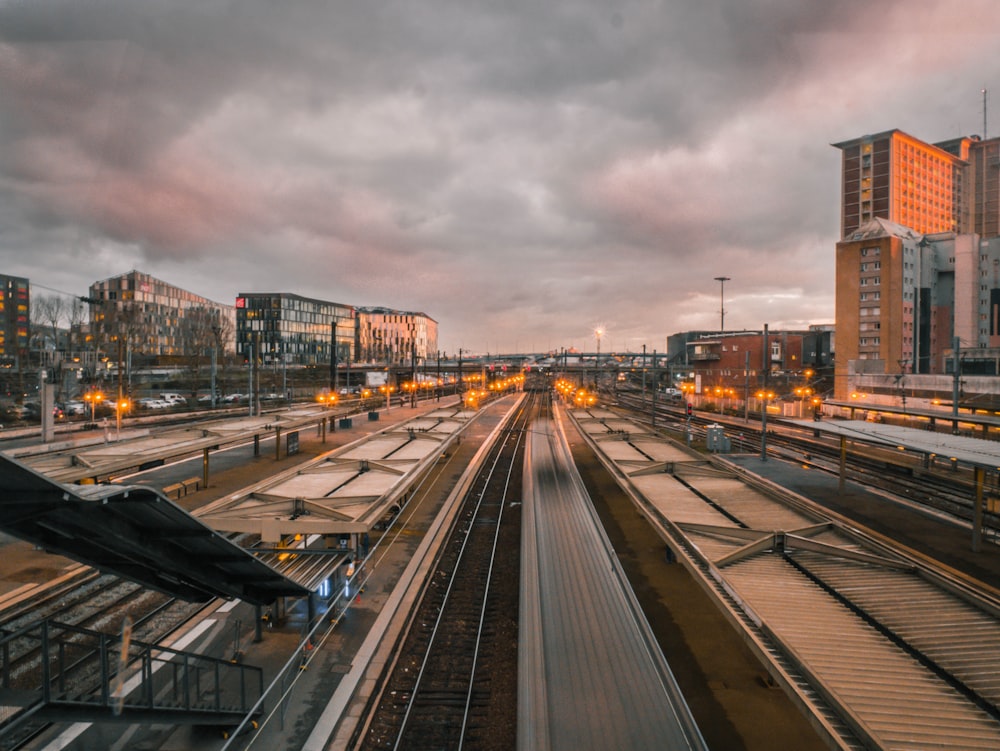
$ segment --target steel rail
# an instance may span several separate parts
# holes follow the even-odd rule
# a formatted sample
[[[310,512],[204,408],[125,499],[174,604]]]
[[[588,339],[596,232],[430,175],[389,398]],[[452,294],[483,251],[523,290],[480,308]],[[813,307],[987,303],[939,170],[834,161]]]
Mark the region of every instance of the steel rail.
[[[411,723],[412,713],[424,682],[431,654],[436,644],[446,617],[456,578],[455,573],[464,562],[471,535],[466,533],[464,537],[435,622],[433,627],[412,689],[407,704],[393,748],[398,750]],[[480,606],[478,627],[473,652],[473,666],[470,674],[461,726],[460,749],[466,731],[474,679],[476,657],[480,650],[482,630],[496,550],[496,541],[502,518],[503,503],[501,503],[501,513],[497,520],[488,568],[489,572]],[[495,448],[495,454],[487,472],[482,476],[483,484],[473,510],[473,519],[469,521],[469,531],[473,527],[481,509],[484,496],[504,455],[504,451],[511,439],[512,431],[508,430],[507,434]],[[507,475],[504,479],[504,502],[509,486],[509,479],[514,467],[513,460],[507,468]],[[517,416],[510,422],[524,421],[529,406],[522,405]],[[522,430],[517,432],[513,449],[516,453],[524,434]]]

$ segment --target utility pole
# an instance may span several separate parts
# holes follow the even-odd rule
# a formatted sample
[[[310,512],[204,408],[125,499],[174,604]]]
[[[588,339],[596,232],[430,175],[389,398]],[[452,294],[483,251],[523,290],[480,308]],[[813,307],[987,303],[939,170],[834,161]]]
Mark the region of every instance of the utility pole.
[[[338,363],[337,342],[337,323],[335,315],[331,323],[331,348],[330,371],[330,396],[336,395],[338,389],[337,370]]]
[[[960,371],[961,367],[960,354],[960,340],[957,336],[953,338],[953,368],[952,423],[952,435],[959,435],[958,418],[958,409],[960,393]]]
[[[124,399],[123,374],[123,347],[124,345],[122,337],[120,324],[119,322],[118,353],[118,384],[116,408],[116,440],[120,438],[121,420],[121,412],[123,408]]]
[[[411,342],[411,407],[414,408],[417,406],[417,393],[416,389],[417,385],[416,370],[416,344],[415,340]]]
[[[720,333],[725,332],[724,320],[725,316],[724,301],[724,285],[726,281],[730,281],[732,279],[724,276],[714,277],[715,280],[720,282]]]
[[[254,417],[254,359],[255,361],[253,334],[248,343],[248,399],[249,408],[248,416]]]
[[[219,335],[221,330],[219,326],[215,325],[212,329],[213,336],[211,352],[211,378],[210,382],[211,394],[210,404],[213,410],[217,405],[217,389],[216,384],[217,370],[218,348]]]
[[[657,359],[656,350],[653,350],[653,369],[652,396],[651,400],[652,408],[652,427],[656,428],[656,408],[658,384],[657,363]]]
[[[745,354],[745,370],[744,374],[745,378],[744,391],[744,423],[748,423],[749,419],[748,417],[749,401],[749,382],[750,360],[750,353],[748,349]]]
[[[642,408],[645,409],[646,393],[646,370],[647,366],[646,357],[646,349],[647,345],[643,343],[642,348],[643,352],[642,359]]]
[[[764,324],[763,333],[762,371],[763,381],[763,390],[761,416],[761,461],[766,463],[767,457],[766,451],[767,439],[767,394],[769,363],[768,324]]]

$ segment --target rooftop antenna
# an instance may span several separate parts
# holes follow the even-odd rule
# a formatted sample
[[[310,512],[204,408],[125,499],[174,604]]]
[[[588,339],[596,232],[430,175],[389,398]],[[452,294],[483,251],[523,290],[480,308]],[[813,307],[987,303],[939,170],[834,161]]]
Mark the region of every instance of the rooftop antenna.
[[[988,137],[987,134],[987,89],[983,87],[982,91],[983,103],[983,141],[986,141]]]

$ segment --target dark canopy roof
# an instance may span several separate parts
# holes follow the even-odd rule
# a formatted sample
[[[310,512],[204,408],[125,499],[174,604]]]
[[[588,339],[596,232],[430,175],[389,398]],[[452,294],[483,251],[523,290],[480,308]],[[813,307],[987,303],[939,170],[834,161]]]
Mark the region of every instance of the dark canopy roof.
[[[237,598],[266,605],[280,596],[306,596],[309,590],[285,577],[214,530],[205,525],[149,487],[113,485],[62,485],[0,454],[0,529],[48,550],[190,601],[205,601],[213,597]]]

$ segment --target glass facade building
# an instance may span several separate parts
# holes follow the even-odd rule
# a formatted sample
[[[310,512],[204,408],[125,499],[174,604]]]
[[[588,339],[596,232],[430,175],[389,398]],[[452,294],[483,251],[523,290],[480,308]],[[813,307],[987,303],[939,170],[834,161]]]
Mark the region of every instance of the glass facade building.
[[[309,366],[328,365],[331,360],[331,341],[335,335],[337,346],[337,361],[343,363],[353,361],[355,353],[355,312],[352,306],[313,299],[287,293],[241,293],[236,300],[236,347],[238,355],[248,359],[252,350],[260,362],[267,364],[280,363]]]
[[[119,336],[124,336],[131,351],[152,357],[173,357],[190,355],[194,351],[206,349],[217,339],[220,330],[228,334],[232,331],[234,315],[232,306],[221,304],[169,284],[142,272],[134,271],[92,284],[89,291],[92,300],[90,328],[92,334],[100,339],[96,344],[105,347]],[[227,335],[222,341],[229,343]]]
[[[406,364],[411,362],[415,355],[417,364],[423,364],[437,355],[438,323],[424,313],[402,311],[385,308],[363,307],[358,309],[358,359],[362,362],[390,365]]]

